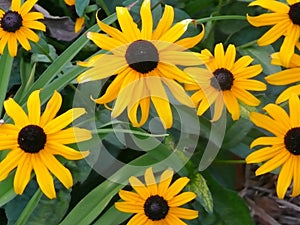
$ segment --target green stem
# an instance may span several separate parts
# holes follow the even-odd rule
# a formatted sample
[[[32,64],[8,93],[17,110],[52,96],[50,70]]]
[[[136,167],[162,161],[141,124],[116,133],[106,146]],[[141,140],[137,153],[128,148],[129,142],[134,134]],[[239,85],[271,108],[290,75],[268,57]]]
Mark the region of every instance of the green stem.
[[[245,160],[215,160],[214,163],[223,164],[245,164]]]
[[[197,24],[199,24],[211,21],[226,20],[246,20],[246,16],[238,15],[224,15],[220,16],[209,17],[198,19],[196,20]]]
[[[3,55],[1,56],[0,61],[1,74],[0,93],[0,105],[1,103],[0,111],[0,115],[2,115],[3,105],[4,100],[5,100],[8,87],[9,83],[10,77],[13,61],[14,58],[10,56],[10,55],[8,52],[7,48],[6,48]]]
[[[92,133],[102,134],[101,133],[107,134],[105,133],[128,133],[142,136],[151,137],[162,137],[169,136],[169,134],[151,134],[144,132],[131,130],[125,129],[117,129],[111,128],[108,128],[104,129],[98,129]]]
[[[256,44],[257,42],[257,40],[252,40],[254,41],[251,41],[237,47],[237,49],[250,47]]]
[[[39,187],[28,203],[22,212],[15,224],[16,225],[23,225],[27,224],[28,220],[36,207],[38,204],[43,194]]]

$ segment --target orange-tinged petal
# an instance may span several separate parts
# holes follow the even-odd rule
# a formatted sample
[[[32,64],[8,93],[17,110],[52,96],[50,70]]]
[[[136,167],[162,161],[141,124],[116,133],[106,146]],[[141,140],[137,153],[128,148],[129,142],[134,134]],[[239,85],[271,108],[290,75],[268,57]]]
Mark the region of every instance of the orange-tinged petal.
[[[173,7],[169,6],[170,5],[165,5],[164,13],[163,13],[162,17],[159,22],[156,28],[153,33],[152,38],[153,39],[155,40],[160,39],[161,36],[168,30],[169,30],[172,25],[174,17],[174,11]]]
[[[199,215],[198,211],[189,209],[182,208],[176,207],[172,207],[169,209],[169,213],[173,215],[175,215],[180,218],[183,219],[191,220],[197,218]]]
[[[258,0],[250,3],[249,6],[259,6],[263,8],[268,9],[275,12],[287,14],[289,11],[289,6],[281,2],[276,1],[272,0]]]
[[[20,105],[19,105],[11,98],[10,98],[4,102],[4,107],[9,117],[12,118],[16,126],[20,128],[20,129],[24,127],[29,124],[29,120],[26,114]]]
[[[227,109],[231,115],[233,120],[238,120],[240,116],[240,108],[236,97],[229,91],[223,91],[224,101],[225,104]]]
[[[166,170],[162,173],[162,174],[160,178],[160,181],[158,185],[158,195],[163,196],[165,196],[167,193],[169,187],[171,183],[174,172],[173,170],[168,169]]]
[[[278,198],[283,199],[287,190],[291,183],[293,175],[293,168],[295,165],[295,161],[293,156],[292,156],[282,165],[281,170],[279,174],[277,183],[276,190],[278,197]]]
[[[60,144],[68,144],[80,142],[88,140],[92,138],[91,131],[89,131],[89,130],[77,127],[71,127],[64,130],[59,131],[56,133],[47,135],[47,140],[52,142],[56,142]]]
[[[43,127],[49,122],[54,119],[61,106],[62,102],[62,98],[59,92],[55,91],[54,92],[52,96],[48,102],[42,115],[40,119],[40,125]]]
[[[140,12],[142,24],[141,33],[141,38],[147,40],[147,39],[151,39],[152,36],[153,22],[151,10],[150,3],[152,1],[148,0],[144,0],[141,7]]]
[[[29,97],[27,101],[28,118],[30,123],[35,125],[39,125],[40,121],[41,107],[39,93],[40,95],[40,91],[39,90],[35,90],[37,91],[32,92]]]
[[[138,225],[140,224],[141,225],[143,224],[152,225],[148,223],[151,222],[148,218],[148,217],[145,216],[144,213],[140,213],[138,214],[137,214],[131,218],[129,222],[128,221],[127,225]]]
[[[180,192],[187,184],[190,180],[190,179],[186,177],[182,177],[178,179],[169,187],[169,188],[167,192],[167,193],[164,198],[166,198],[164,199],[168,201],[170,200]]]
[[[45,147],[44,149],[50,153],[54,155],[60,155],[67,159],[72,160],[79,160],[84,158],[88,156],[89,155],[89,151],[77,151],[67,146],[54,142],[47,142]]]
[[[282,35],[284,35],[287,30],[287,24],[285,21],[281,21],[283,22],[278,23],[275,25],[270,29],[261,37],[257,40],[258,45],[263,46],[269,45],[273,43],[279,39]]]
[[[166,31],[159,39],[161,41],[172,42],[170,43],[174,42],[180,38],[186,30],[187,30],[188,26],[192,21],[191,19],[185,19],[180,22],[176,23],[173,27]]]
[[[284,151],[284,146],[282,146],[278,145],[280,146],[268,147],[262,148],[252,153],[246,157],[246,163],[260,163],[268,160],[273,158],[274,157],[279,153],[282,151]]]
[[[198,44],[203,38],[205,33],[204,27],[202,24],[202,30],[198,35],[191,37],[184,38],[180,40],[175,42],[175,44],[176,44],[187,49],[191,48]]]
[[[17,194],[23,194],[25,188],[29,182],[31,177],[31,173],[33,168],[32,166],[31,159],[32,154],[27,154],[25,153],[23,157],[20,160],[18,164],[14,180],[14,189]]]
[[[26,0],[22,6],[21,5],[20,11],[19,11],[22,16],[28,13],[33,7],[37,2],[39,0],[27,0],[27,2]]]
[[[80,17],[76,19],[75,24],[75,28],[74,29],[75,33],[76,33],[80,32],[83,26],[84,26],[85,18],[84,17]]]
[[[290,118],[290,122],[293,128],[294,127],[300,127],[300,104],[299,97],[295,95],[292,95],[289,100],[289,108]]]
[[[183,205],[192,200],[196,198],[197,195],[193,192],[184,192],[176,196],[168,201],[168,206],[171,207],[175,207]]]

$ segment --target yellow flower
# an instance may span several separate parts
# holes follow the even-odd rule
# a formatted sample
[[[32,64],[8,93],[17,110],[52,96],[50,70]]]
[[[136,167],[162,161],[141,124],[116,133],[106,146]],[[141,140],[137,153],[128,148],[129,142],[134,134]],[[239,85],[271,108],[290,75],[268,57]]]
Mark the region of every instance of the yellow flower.
[[[300,103],[299,98],[294,94],[289,101],[289,116],[284,109],[277,105],[273,104],[268,104],[264,109],[269,115],[269,116],[255,112],[251,113],[250,116],[251,121],[257,126],[271,132],[274,136],[259,137],[252,142],[250,148],[257,146],[263,145],[266,146],[250,154],[246,159],[247,163],[265,163],[256,170],[256,175],[264,174],[272,171],[277,168],[281,168],[278,179],[276,190],[279,198],[284,198],[286,192],[293,179],[293,185],[292,196],[296,196],[300,194],[300,175],[299,173],[300,163]]]
[[[28,40],[35,42],[39,42],[39,36],[31,29],[46,31],[46,26],[42,22],[36,21],[39,19],[43,19],[44,17],[42,13],[36,12],[29,12],[38,0],[31,0],[25,1],[23,5],[21,5],[21,0],[12,0],[11,9],[6,12],[0,9],[0,53],[3,54],[4,49],[7,44],[8,46],[9,54],[13,57],[17,55],[17,51],[18,43],[19,42],[23,48],[27,51],[31,49],[30,44]]]
[[[179,193],[186,185],[189,181],[189,178],[185,177],[180,178],[177,180],[170,186],[173,175],[173,171],[168,169],[163,172],[160,178],[160,182],[157,184],[151,167],[146,170],[144,177],[146,182],[146,186],[137,178],[132,176],[129,180],[130,184],[136,192],[132,192],[124,190],[119,190],[119,195],[125,202],[116,202],[115,207],[120,211],[128,213],[136,213],[126,225],[158,225],[162,224],[167,225],[185,225],[187,224],[180,219],[185,219],[190,220],[198,217],[198,211],[179,207],[180,206],[196,198],[196,194],[192,192],[186,192],[179,194]]]
[[[34,170],[38,184],[45,195],[51,199],[56,197],[53,179],[51,173],[57,177],[67,189],[73,185],[73,180],[70,171],[61,164],[55,157],[55,155],[60,155],[69,160],[78,160],[86,157],[89,153],[88,151],[80,152],[64,145],[87,140],[91,138],[91,132],[85,129],[76,127],[72,127],[62,130],[74,120],[85,113],[84,108],[77,108],[71,109],[59,116],[55,118],[57,113],[60,108],[62,101],[61,95],[57,92],[55,92],[46,106],[44,113],[41,115],[41,107],[39,95],[40,91],[35,91],[28,97],[27,106],[28,116],[24,111],[12,98],[5,101],[4,106],[6,112],[13,120],[15,124],[2,124],[0,127],[0,150],[10,150],[5,159],[0,164],[0,181],[4,180],[15,167],[16,169],[14,180],[14,189],[17,194],[22,194],[31,177],[32,170]]]
[[[278,40],[281,36],[285,36],[283,42],[280,48],[280,57],[284,66],[288,67],[287,66],[294,52],[294,49],[297,43],[300,36],[300,0],[287,0],[287,4],[282,2],[271,0],[257,0],[250,3],[249,6],[258,6],[267,9],[273,12],[271,13],[267,13],[254,17],[247,15],[247,19],[252,25],[257,27],[264,26],[268,26],[273,25],[273,27],[266,32],[262,37],[258,39],[257,43],[261,46],[263,46],[271,44]]]
[[[276,73],[270,75],[264,78],[270,84],[279,86],[282,85],[286,85],[294,83],[297,83],[294,85],[289,87],[280,94],[276,100],[276,104],[279,104],[283,102],[288,100],[291,95],[294,94],[300,95],[300,84],[296,84],[300,81],[300,55],[296,54],[293,54],[289,63],[288,68]],[[279,57],[279,53],[275,53],[271,55],[272,59],[271,63],[276,65],[283,66],[281,58]]]
[[[225,53],[222,43],[220,43],[215,46],[214,55],[207,49],[201,51],[201,56],[205,61],[206,65],[211,72],[207,73],[203,72],[203,69],[195,67],[186,68],[185,71],[192,76],[196,80],[198,84],[186,84],[186,90],[197,90],[192,96],[192,99],[198,107],[197,114],[200,116],[214,103],[214,113],[212,121],[218,120],[221,116],[225,105],[231,115],[233,120],[238,120],[240,116],[240,107],[238,101],[239,100],[248,105],[252,106],[256,106],[260,104],[260,101],[247,90],[262,91],[266,89],[266,85],[259,81],[251,79],[257,75],[262,71],[262,67],[259,65],[248,66],[254,60],[249,56],[243,56],[235,62],[236,54],[236,50],[234,45],[230,44]]]
[[[81,32],[80,31],[82,28],[84,24],[85,20],[85,18],[83,17],[78,17],[77,19],[76,17],[74,32],[75,30],[75,33]],[[74,0],[64,0],[65,3],[69,6],[74,6],[76,1]]]
[[[121,31],[109,26],[98,20],[98,24],[102,31],[106,32],[109,36],[104,34],[89,32],[86,36],[102,49],[109,51],[109,54],[99,54],[93,57],[87,62],[81,62],[79,65],[91,68],[82,74],[77,79],[79,83],[102,79],[116,75],[103,96],[94,101],[99,104],[106,104],[116,99],[112,112],[112,117],[117,117],[127,108],[128,117],[134,126],[142,126],[148,118],[150,105],[151,100],[165,128],[171,127],[173,122],[171,109],[166,91],[164,85],[167,86],[170,91],[179,102],[191,107],[195,107],[186,94],[182,86],[178,84],[175,80],[182,82],[190,82],[191,78],[175,65],[180,65],[184,66],[201,64],[201,62],[195,55],[197,53],[187,52],[185,50],[194,46],[203,38],[204,30],[199,35],[178,40],[184,34],[192,20],[188,19],[179,22],[172,26],[174,17],[174,10],[171,6],[165,5],[163,16],[153,32],[153,21],[150,4],[150,0],[145,0],[142,4],[140,11],[141,17],[141,29],[139,29],[130,14],[127,8],[123,7],[117,7],[116,12],[121,29]],[[137,115],[140,108],[140,119],[138,122]]]

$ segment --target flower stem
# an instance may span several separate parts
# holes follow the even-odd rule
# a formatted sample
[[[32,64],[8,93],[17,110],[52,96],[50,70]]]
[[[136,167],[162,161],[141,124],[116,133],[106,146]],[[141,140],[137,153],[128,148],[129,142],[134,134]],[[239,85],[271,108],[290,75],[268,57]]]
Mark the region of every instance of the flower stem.
[[[0,115],[2,115],[3,105],[4,100],[5,100],[10,78],[11,71],[14,58],[9,55],[7,48],[6,48],[3,55],[1,56],[0,61],[1,74],[0,93],[0,105],[1,103],[0,111]]]
[[[246,20],[246,16],[240,15],[224,15],[220,16],[209,17],[198,19],[196,20],[197,24],[199,24],[211,21],[226,20]]]

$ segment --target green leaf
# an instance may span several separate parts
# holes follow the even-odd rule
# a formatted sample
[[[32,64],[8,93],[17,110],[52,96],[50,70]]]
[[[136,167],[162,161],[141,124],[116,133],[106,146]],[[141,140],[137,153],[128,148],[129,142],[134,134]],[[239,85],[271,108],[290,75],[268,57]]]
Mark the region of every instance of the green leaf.
[[[213,211],[213,201],[212,196],[204,178],[200,173],[197,173],[192,176],[190,181],[188,185],[187,184],[186,189],[193,192],[197,194],[197,199],[204,208],[208,213],[212,213]]]
[[[1,182],[0,183],[0,207],[4,206],[7,203],[13,199],[16,195],[15,191],[14,193],[13,185],[14,173],[11,173],[6,179]]]
[[[84,14],[85,8],[89,5],[90,1],[91,0],[81,0],[79,1],[75,1],[75,6],[76,12],[79,17],[82,17]]]
[[[205,177],[209,188],[213,197],[214,205],[214,213],[217,219],[212,225],[218,224],[227,225],[254,225],[253,219],[252,219],[250,214],[249,209],[242,198],[234,191],[225,188],[219,184],[207,173],[205,173]]]

